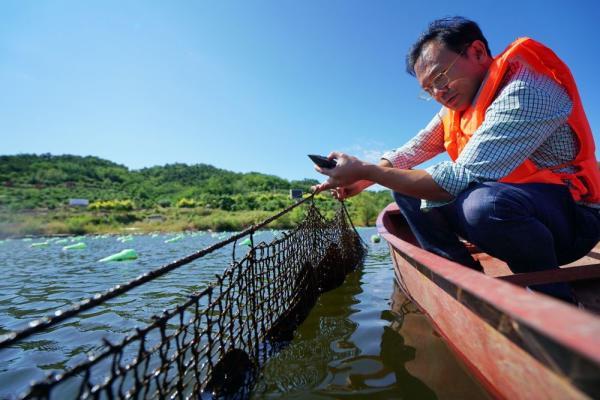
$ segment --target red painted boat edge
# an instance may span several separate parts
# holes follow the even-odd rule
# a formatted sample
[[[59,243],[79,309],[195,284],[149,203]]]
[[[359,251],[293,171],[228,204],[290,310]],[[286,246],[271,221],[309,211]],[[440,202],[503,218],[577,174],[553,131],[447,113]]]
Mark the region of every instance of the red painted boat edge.
[[[592,314],[580,310],[573,306],[538,293],[532,293],[520,287],[472,270],[461,265],[426,251],[402,240],[388,232],[384,224],[383,219],[386,213],[399,212],[396,204],[392,203],[381,212],[377,220],[378,233],[391,245],[412,258],[426,265],[433,272],[441,276],[458,287],[471,293],[487,303],[492,304],[501,311],[522,323],[576,351],[600,365],[600,319]]]

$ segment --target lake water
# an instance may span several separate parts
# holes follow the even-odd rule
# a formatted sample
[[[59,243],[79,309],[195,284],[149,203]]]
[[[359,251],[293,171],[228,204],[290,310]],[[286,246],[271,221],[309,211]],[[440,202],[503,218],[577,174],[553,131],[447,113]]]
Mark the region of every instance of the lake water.
[[[295,333],[293,341],[268,361],[253,391],[253,398],[316,398],[431,399],[486,398],[485,394],[454,358],[428,322],[394,285],[393,270],[386,242],[370,243],[369,238],[376,232],[373,227],[358,230],[370,249],[363,268],[349,274],[343,285],[322,295],[307,318]],[[0,266],[3,272],[0,282],[0,333],[24,328],[29,322],[121,283],[129,281],[143,273],[197,251],[228,237],[227,233],[214,234],[198,232],[169,243],[164,242],[178,235],[134,235],[129,239],[122,236],[91,236],[63,239],[8,240],[0,243]],[[189,293],[204,289],[231,261],[232,249],[228,246],[83,314],[81,318],[63,323],[12,348],[0,351],[0,398],[13,398],[25,389],[31,380],[42,378],[46,373],[75,365],[85,359],[85,354],[100,349],[102,337],[115,341],[123,337],[133,328],[150,322],[152,316],[186,299]],[[138,260],[116,263],[99,263],[97,260],[127,248],[134,248],[139,254]],[[254,236],[256,241],[270,241],[277,232],[263,231]],[[63,247],[80,241],[86,244],[86,249],[64,251]],[[31,247],[47,240],[48,246]],[[238,259],[245,248],[237,246]]]

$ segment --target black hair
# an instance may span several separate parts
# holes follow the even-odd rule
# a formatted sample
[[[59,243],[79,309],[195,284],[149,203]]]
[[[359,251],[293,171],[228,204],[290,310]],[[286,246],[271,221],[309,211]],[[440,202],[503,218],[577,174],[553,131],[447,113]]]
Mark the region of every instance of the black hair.
[[[424,31],[410,49],[406,57],[406,68],[408,73],[415,76],[414,66],[421,53],[424,45],[433,40],[436,40],[443,44],[446,48],[458,54],[465,50],[470,44],[476,40],[481,40],[484,44],[489,56],[491,56],[491,52],[489,48],[488,43],[477,23],[459,16],[447,17],[435,20],[430,23],[426,31]]]

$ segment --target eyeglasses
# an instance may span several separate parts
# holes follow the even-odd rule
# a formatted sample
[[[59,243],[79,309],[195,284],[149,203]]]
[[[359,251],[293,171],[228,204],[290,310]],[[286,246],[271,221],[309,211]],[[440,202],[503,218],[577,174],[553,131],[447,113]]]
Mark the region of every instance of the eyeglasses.
[[[419,98],[427,101],[431,100],[434,96],[434,90],[440,91],[444,89],[449,85],[451,81],[447,74],[455,64],[458,59],[463,55],[465,49],[463,49],[454,59],[445,70],[436,75],[431,81],[430,85],[424,88],[419,95]]]

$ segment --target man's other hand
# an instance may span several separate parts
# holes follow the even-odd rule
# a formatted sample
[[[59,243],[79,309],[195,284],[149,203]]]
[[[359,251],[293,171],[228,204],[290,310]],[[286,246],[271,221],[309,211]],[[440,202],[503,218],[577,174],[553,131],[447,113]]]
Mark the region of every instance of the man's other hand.
[[[332,192],[333,197],[339,200],[343,200],[355,196],[363,191],[370,186],[374,184],[373,182],[366,180],[361,180],[349,185],[335,188],[331,189],[331,194]]]

